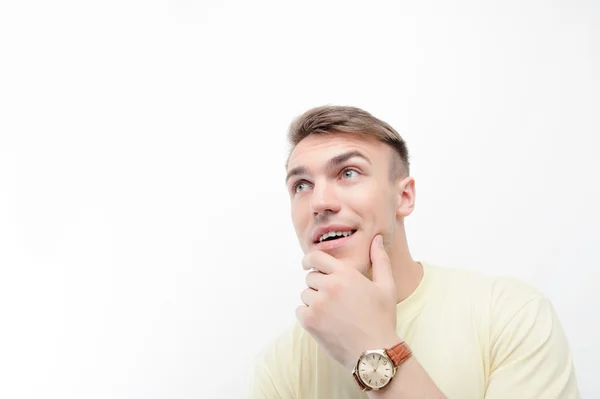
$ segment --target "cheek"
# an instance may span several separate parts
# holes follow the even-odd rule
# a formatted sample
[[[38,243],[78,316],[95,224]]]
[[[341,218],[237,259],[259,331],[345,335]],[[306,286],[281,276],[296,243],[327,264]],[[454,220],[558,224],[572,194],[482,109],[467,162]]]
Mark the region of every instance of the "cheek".
[[[365,216],[370,219],[374,226],[375,232],[393,233],[396,224],[395,207],[392,199],[384,193],[383,195],[371,198],[368,202],[365,203],[363,208],[366,212]]]
[[[305,228],[307,218],[306,214],[306,210],[302,210],[301,204],[294,203],[291,208],[291,218],[298,237]]]
[[[391,207],[389,196],[387,193],[382,192],[379,190],[363,190],[360,194],[355,197],[355,204],[366,212],[375,216],[380,217],[385,214],[386,215],[388,214]]]

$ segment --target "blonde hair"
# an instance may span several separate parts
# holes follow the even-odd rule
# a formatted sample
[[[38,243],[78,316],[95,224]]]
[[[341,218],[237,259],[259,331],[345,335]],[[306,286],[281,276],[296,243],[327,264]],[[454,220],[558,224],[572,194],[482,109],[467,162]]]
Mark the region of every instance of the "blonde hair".
[[[346,106],[332,106],[328,105],[310,109],[298,117],[291,123],[288,134],[288,140],[291,147],[287,159],[301,140],[313,134],[323,135],[337,133],[347,133],[369,138],[374,138],[391,147],[394,151],[390,168],[390,178],[393,182],[399,176],[410,174],[410,167],[408,150],[405,142],[396,130],[384,121],[376,118],[369,113],[359,108]]]

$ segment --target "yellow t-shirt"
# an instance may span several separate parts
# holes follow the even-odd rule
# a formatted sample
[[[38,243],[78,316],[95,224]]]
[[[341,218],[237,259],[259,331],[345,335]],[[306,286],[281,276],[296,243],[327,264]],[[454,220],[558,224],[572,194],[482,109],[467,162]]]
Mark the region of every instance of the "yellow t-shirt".
[[[450,399],[527,399],[580,398],[570,350],[563,330],[551,304],[542,294],[528,284],[506,277],[491,277],[473,272],[444,268],[421,262],[424,272],[423,279],[415,291],[406,299],[397,305],[397,332],[410,346],[416,358],[439,388]],[[350,372],[329,357],[299,324],[295,323],[257,357],[249,391],[249,398],[318,399],[366,399],[367,395],[359,390]]]

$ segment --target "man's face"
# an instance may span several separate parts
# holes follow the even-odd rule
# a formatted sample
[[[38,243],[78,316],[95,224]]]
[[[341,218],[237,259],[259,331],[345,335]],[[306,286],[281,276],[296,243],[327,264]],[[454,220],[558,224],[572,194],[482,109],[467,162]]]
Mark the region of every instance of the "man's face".
[[[287,186],[291,201],[291,212],[293,224],[302,249],[305,253],[317,249],[323,250],[366,275],[370,269],[370,246],[373,239],[379,233],[383,234],[384,242],[388,244],[393,241],[396,225],[396,209],[398,202],[397,184],[390,182],[390,170],[392,151],[390,147],[374,139],[348,134],[329,134],[327,135],[311,135],[302,140],[293,151],[288,162],[288,175]],[[322,236],[322,229],[337,231],[336,237]]]

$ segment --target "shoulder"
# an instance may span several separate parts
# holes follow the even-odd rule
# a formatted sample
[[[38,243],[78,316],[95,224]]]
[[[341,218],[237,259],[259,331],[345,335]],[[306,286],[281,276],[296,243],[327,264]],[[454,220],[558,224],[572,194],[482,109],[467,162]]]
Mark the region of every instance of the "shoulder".
[[[453,318],[465,317],[474,322],[482,347],[482,358],[488,381],[487,397],[493,398],[516,397],[578,397],[576,382],[569,345],[560,322],[549,299],[535,286],[523,280],[511,276],[491,275],[473,271],[430,266],[432,291],[438,290],[444,294],[438,297],[436,291],[429,294],[445,308],[449,308]]]
[[[316,343],[310,334],[304,330],[298,321],[295,321],[289,325],[267,345],[263,351],[264,354],[269,354],[272,356],[282,356],[283,354],[287,354],[287,356],[295,356],[313,347]]]
[[[533,334],[538,335],[549,334],[553,329],[559,326],[558,320],[550,301],[537,287],[521,279],[509,276],[483,274],[477,271],[454,269],[431,266],[432,273],[436,274],[435,283],[437,287],[445,292],[444,298],[462,308],[466,306],[477,314],[477,318],[489,327],[489,340],[491,345],[497,344],[502,338],[509,337],[513,340],[524,334]]]
[[[510,323],[517,320],[533,322],[539,315],[540,311],[551,311],[551,305],[542,292],[531,284],[515,277],[488,274],[471,270],[427,265],[427,270],[430,274],[429,296],[432,301],[437,302],[445,308],[452,309],[456,315],[463,314],[468,309],[470,314],[482,328],[482,332],[488,335],[484,330],[488,330],[491,339]]]
[[[254,360],[256,365],[261,366],[267,369],[277,368],[286,363],[288,364],[293,360],[297,353],[299,346],[305,345],[301,327],[295,322],[287,327],[279,334],[272,339],[259,351]]]
[[[579,396],[570,346],[561,322],[549,298],[534,286],[518,279],[507,277],[499,277],[494,282],[491,292],[489,348],[490,352],[490,382],[488,387],[492,398],[501,397],[511,391],[510,397],[515,397],[518,391],[526,397],[554,397],[575,398]],[[525,374],[531,377],[524,380]]]
[[[535,299],[538,299],[544,295],[535,287],[531,284],[514,277],[488,274],[481,272],[467,269],[453,268],[447,268],[427,263],[425,267],[427,268],[427,272],[431,274],[432,288],[436,290],[440,290],[447,294],[463,297],[468,300],[482,301],[488,303],[492,308],[499,304],[519,307]]]
[[[308,333],[302,328],[298,322],[294,322],[262,348],[254,358],[253,371],[251,378],[252,391],[271,392],[277,392],[278,396],[273,397],[294,397],[298,386],[298,376],[302,360],[314,352],[316,343]],[[264,397],[272,397],[267,395]]]

